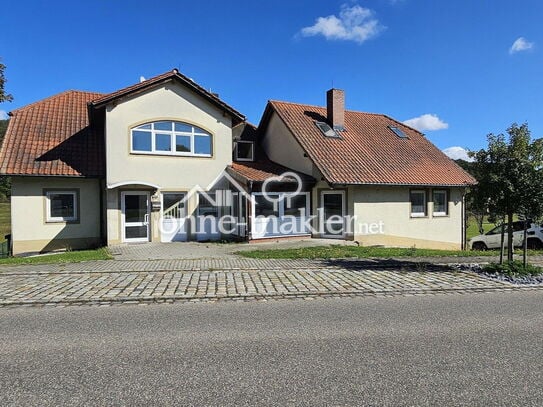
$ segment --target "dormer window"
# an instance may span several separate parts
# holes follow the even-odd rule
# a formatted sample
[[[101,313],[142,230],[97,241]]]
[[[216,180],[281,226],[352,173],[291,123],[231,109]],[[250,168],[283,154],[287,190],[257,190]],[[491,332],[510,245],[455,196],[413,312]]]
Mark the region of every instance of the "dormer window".
[[[316,125],[323,134],[325,137],[332,138],[340,138],[339,134],[329,125],[327,123],[318,121],[314,123],[316,124]]]
[[[254,161],[254,142],[250,141],[237,141],[235,147],[235,161]]]
[[[212,157],[212,137],[210,133],[198,127],[186,123],[170,121],[160,121],[141,125],[131,130],[131,153],[165,155]]]

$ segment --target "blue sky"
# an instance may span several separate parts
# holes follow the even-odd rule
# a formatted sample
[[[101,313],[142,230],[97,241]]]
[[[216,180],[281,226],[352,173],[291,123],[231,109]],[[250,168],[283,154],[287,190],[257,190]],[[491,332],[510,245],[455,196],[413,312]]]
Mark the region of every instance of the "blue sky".
[[[0,104],[0,114],[67,89],[109,92],[176,67],[203,86],[215,92],[257,124],[268,99],[323,105],[326,90],[333,86],[345,89],[347,109],[384,113],[418,127],[441,149],[457,146],[475,149],[485,146],[486,134],[503,132],[513,122],[528,122],[534,137],[543,137],[543,27],[543,1],[472,1],[373,0],[361,1],[302,0],[292,1],[129,1],[44,1],[3,0],[0,11],[0,56],[6,65],[7,89],[15,98],[14,102]]]

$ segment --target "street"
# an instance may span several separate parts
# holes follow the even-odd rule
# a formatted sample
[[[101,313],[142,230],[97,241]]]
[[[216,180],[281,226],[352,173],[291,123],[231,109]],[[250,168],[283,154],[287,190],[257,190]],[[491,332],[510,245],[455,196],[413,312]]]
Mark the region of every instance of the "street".
[[[409,296],[338,298],[252,302],[187,303],[168,305],[121,305],[101,307],[57,307],[0,309],[0,406],[112,405],[351,405],[543,405],[543,292],[538,291]]]

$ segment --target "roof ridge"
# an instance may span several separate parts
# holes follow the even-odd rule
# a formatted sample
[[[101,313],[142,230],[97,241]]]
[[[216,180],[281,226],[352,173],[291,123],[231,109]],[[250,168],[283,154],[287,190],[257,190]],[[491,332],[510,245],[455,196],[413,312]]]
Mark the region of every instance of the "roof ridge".
[[[210,101],[218,105],[223,109],[228,111],[232,116],[237,117],[240,121],[244,121],[245,117],[242,113],[235,109],[215,94],[202,86],[189,77],[180,72],[177,68],[175,68],[164,73],[134,84],[104,95],[92,101],[91,104],[95,107],[130,94],[130,93],[139,91],[160,83],[164,80],[176,79],[183,83],[193,91],[198,92]]]
[[[275,100],[272,99],[267,102],[274,104],[275,103],[280,103],[299,106],[309,107],[322,109],[326,109],[326,106],[321,106],[309,104],[300,103],[296,102],[285,101]],[[345,112],[353,113],[358,114],[375,115],[389,117],[384,114],[380,113],[368,112],[364,111],[354,110],[345,109]]]
[[[128,91],[134,87],[143,86],[143,84],[150,83],[159,80],[172,74],[175,74],[177,70],[173,69],[154,76],[150,78],[121,88],[104,94],[100,97],[92,101],[94,103],[102,99],[106,99],[112,95],[117,94],[121,94]]]
[[[12,114],[34,107],[39,104],[50,101],[56,98],[67,94],[74,93],[92,94],[99,95],[103,95],[103,93],[90,91],[84,91],[72,89],[69,89],[58,93],[36,101],[20,107],[9,112],[9,114]]]

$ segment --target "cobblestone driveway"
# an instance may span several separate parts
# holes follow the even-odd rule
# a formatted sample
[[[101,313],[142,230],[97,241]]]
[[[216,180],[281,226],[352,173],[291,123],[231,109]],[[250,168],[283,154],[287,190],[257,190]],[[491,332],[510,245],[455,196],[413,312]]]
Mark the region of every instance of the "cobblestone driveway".
[[[0,306],[41,305],[45,304],[64,305],[190,301],[211,301],[223,299],[258,299],[350,295],[379,295],[482,291],[516,289],[513,284],[490,280],[473,273],[446,271],[438,266],[426,270],[410,263],[394,263],[348,260],[333,261],[287,260],[257,260],[242,259],[234,261],[220,260],[192,261],[108,261],[61,265],[21,266],[6,268],[0,275]]]

